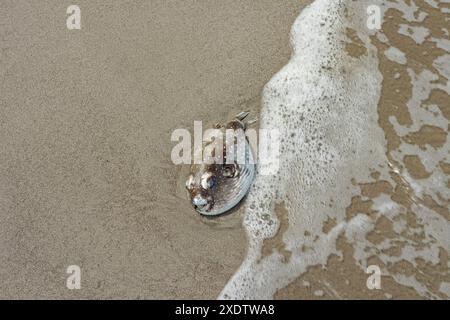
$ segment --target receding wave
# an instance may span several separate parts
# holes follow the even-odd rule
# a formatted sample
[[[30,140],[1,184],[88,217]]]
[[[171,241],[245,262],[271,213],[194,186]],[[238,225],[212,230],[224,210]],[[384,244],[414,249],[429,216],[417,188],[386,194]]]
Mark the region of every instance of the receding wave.
[[[449,53],[448,6],[437,1],[379,1],[316,0],[302,12],[292,27],[291,38],[293,54],[288,64],[273,77],[264,89],[261,114],[261,129],[281,129],[280,171],[274,176],[258,175],[247,199],[244,223],[248,237],[249,247],[246,259],[223,290],[219,298],[267,299],[284,296],[285,292],[295,292],[294,288],[310,285],[305,276],[309,273],[337,269],[339,264],[351,265],[355,272],[364,272],[368,265],[378,265],[389,280],[389,287],[379,291],[385,297],[391,297],[395,286],[408,288],[408,295],[432,298],[446,298],[450,296],[449,254],[450,250],[450,190],[449,127],[450,57]],[[334,278],[325,275],[318,280],[313,294],[335,298],[353,297],[340,283],[347,281],[336,273]],[[367,9],[369,5],[378,5],[382,10],[384,21],[381,30],[369,30],[367,23]],[[366,282],[360,284],[362,292]]]

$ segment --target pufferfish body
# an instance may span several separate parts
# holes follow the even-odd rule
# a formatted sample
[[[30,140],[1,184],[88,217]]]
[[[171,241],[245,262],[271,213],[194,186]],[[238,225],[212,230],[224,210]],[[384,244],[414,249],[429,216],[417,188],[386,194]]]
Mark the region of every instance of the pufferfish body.
[[[247,112],[242,112],[224,126],[216,125],[215,128],[220,129],[223,134],[224,139],[220,142],[216,139],[202,145],[202,150],[194,150],[194,153],[201,152],[204,161],[200,164],[193,164],[190,169],[190,174],[186,182],[186,188],[188,192],[191,203],[196,211],[202,215],[209,216],[217,216],[223,214],[237,206],[249,191],[255,177],[256,169],[254,158],[250,143],[245,135],[246,128],[254,121],[248,122],[243,121],[250,114]],[[226,134],[230,129],[243,135],[238,138],[239,134],[231,137]],[[233,152],[227,146],[234,145]]]

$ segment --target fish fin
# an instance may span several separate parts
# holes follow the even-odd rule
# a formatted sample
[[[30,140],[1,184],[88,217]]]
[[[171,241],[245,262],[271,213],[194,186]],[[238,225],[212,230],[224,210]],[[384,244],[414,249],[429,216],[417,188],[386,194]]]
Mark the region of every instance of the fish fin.
[[[247,111],[243,111],[236,115],[236,119],[240,120],[241,121],[245,119],[245,118],[251,113]]]

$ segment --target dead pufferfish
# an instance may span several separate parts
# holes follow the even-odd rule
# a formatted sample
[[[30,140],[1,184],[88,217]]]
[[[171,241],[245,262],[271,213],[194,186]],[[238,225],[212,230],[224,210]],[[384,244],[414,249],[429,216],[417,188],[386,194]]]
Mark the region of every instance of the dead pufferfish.
[[[245,156],[245,161],[238,161],[238,154],[236,146],[236,140],[233,136],[234,154],[228,154],[226,149],[227,141],[222,141],[222,145],[217,149],[223,149],[222,159],[221,163],[212,162],[191,165],[190,174],[186,182],[186,187],[192,204],[196,211],[202,215],[209,216],[217,216],[223,214],[237,206],[249,191],[255,177],[256,169],[254,158],[251,147],[247,137],[243,138],[245,146],[245,153],[241,151]],[[224,126],[217,124],[214,129],[220,129],[224,137],[226,130],[231,129],[245,133],[249,125],[257,120],[245,121],[250,112],[242,112]],[[215,140],[202,145],[202,150],[203,158],[216,159],[215,154],[216,149],[214,144],[218,142]],[[226,156],[234,158],[231,161]],[[194,150],[195,153],[200,150]]]

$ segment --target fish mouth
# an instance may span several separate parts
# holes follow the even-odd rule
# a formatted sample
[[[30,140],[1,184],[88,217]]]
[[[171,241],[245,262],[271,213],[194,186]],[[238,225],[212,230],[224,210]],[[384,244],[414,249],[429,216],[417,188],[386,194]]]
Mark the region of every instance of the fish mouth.
[[[212,202],[211,199],[206,198],[199,195],[198,195],[194,197],[191,202],[196,211],[197,211],[200,213],[206,213],[211,210],[212,206]]]

